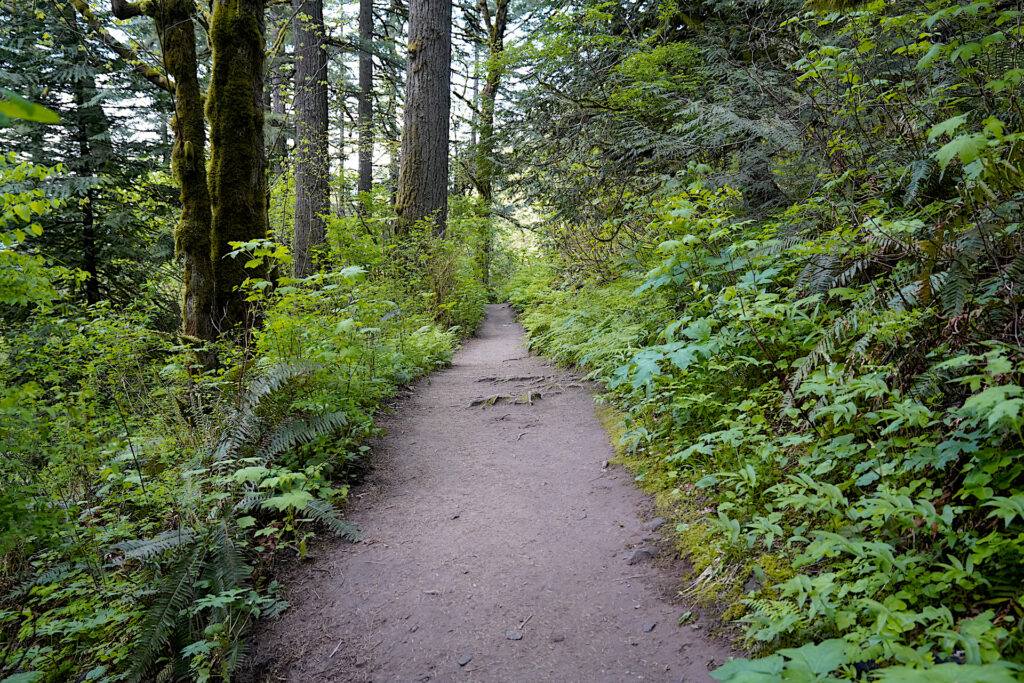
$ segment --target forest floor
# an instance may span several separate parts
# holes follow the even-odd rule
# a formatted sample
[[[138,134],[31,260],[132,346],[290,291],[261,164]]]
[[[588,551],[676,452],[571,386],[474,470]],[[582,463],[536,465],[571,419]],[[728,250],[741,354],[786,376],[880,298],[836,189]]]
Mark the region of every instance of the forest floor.
[[[522,329],[508,305],[491,305],[479,334],[465,343],[450,367],[409,388],[380,423],[387,431],[373,448],[374,471],[353,491],[348,516],[367,536],[360,544],[324,543],[284,573],[290,610],[279,620],[264,627],[254,640],[253,681],[707,681],[709,667],[723,664],[732,653],[725,642],[712,636],[716,621],[675,598],[685,570],[652,529],[650,503],[623,468],[606,463],[615,454],[594,409],[591,387],[524,350]],[[695,615],[679,627],[679,617],[692,609]]]

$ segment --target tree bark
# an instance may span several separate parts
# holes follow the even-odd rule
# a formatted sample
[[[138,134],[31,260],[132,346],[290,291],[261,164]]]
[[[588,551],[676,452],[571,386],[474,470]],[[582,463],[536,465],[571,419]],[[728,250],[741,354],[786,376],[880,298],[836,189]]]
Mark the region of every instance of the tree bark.
[[[434,235],[445,235],[447,213],[449,120],[450,106],[451,16],[452,0],[411,0],[409,4],[409,34],[406,93],[401,160],[395,208],[397,213],[396,230],[397,235],[407,235],[418,220],[432,219]]]
[[[360,45],[359,68],[359,94],[358,117],[359,147],[359,160],[357,192],[361,194],[372,192],[372,160],[374,141],[372,91],[373,89],[373,57],[372,53],[373,31],[373,0],[360,0],[359,11],[359,41]],[[369,198],[360,197],[360,211],[364,211]]]
[[[195,28],[192,20],[193,4],[190,0],[164,0],[153,7],[153,15],[163,48],[164,67],[174,80],[175,115],[172,121],[174,144],[171,154],[172,173],[180,187],[181,216],[174,232],[176,253],[182,257],[184,269],[184,288],[182,300],[182,335],[206,341],[212,340],[218,335],[213,320],[215,288],[211,244],[211,202],[206,175],[206,132],[196,50]]]
[[[224,258],[233,248],[230,242],[243,242],[265,238],[266,212],[265,200],[266,166],[263,133],[264,29],[264,0],[214,0],[210,31],[212,58],[211,80],[207,100],[207,115],[210,125],[211,159],[208,179],[212,204],[211,239],[216,288],[214,306],[214,321],[222,334],[237,330],[243,323],[254,324],[242,285],[247,277],[262,277],[266,271],[244,268],[245,258]]]
[[[295,277],[305,277],[317,270],[313,250],[327,239],[324,217],[330,210],[329,186],[327,61],[324,42],[323,0],[294,0],[295,82],[296,135],[297,139],[295,163],[296,192],[293,252],[293,268]]]
[[[487,0],[479,0],[488,33],[488,54],[487,70],[481,95],[480,141],[478,157],[478,188],[486,204],[490,205],[493,199],[493,182],[495,173],[494,152],[495,141],[494,136],[495,100],[504,68],[503,60],[504,40],[507,24],[509,0],[497,0],[493,20],[490,14]]]
[[[162,76],[149,79],[174,95],[175,115],[172,121],[174,144],[171,155],[172,174],[180,186],[182,213],[174,232],[176,252],[184,259],[184,288],[182,300],[182,335],[201,340],[213,340],[217,333],[213,318],[216,291],[212,258],[211,225],[211,203],[207,181],[205,154],[206,135],[201,92],[199,83],[194,24],[192,20],[194,5],[191,0],[163,0],[142,5],[120,0],[111,0],[112,11],[117,18],[126,19],[147,14],[153,18],[163,50],[164,67],[171,80]],[[76,8],[95,30],[105,33],[84,0],[71,0]],[[125,55],[129,52],[122,45],[117,53]],[[205,360],[208,367],[212,362],[212,356]]]
[[[95,100],[97,93],[95,78],[87,69],[85,75],[75,80],[74,87],[76,136],[78,144],[79,157],[71,166],[80,177],[91,179],[102,171],[103,167],[109,160],[111,150],[109,142],[103,138],[110,133],[110,122],[100,104],[88,105]],[[96,189],[91,187],[86,190],[85,199],[81,202],[82,214],[82,230],[80,236],[80,243],[82,255],[82,270],[89,274],[84,285],[86,304],[95,304],[101,300],[100,282],[99,247],[97,240],[95,207]],[[74,12],[71,16],[72,25],[77,27]]]
[[[493,202],[493,185],[496,169],[494,157],[495,152],[494,125],[496,97],[504,69],[503,57],[504,47],[504,40],[507,24],[509,0],[496,0],[495,12],[492,18],[487,0],[480,0],[481,11],[488,34],[488,54],[487,70],[481,95],[480,140],[478,151],[476,168],[478,180],[477,187],[488,213]],[[481,251],[481,265],[483,285],[489,285],[491,255],[493,250],[491,230],[488,223]]]

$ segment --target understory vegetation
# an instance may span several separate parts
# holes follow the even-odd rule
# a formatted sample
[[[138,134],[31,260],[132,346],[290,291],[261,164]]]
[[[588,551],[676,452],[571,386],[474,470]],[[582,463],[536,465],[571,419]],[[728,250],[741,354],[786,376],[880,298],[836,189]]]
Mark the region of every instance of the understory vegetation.
[[[683,594],[719,603],[726,619],[738,625],[751,658],[732,660],[712,674],[721,681],[1012,681],[1021,676],[1024,654],[1021,566],[1024,559],[1024,401],[1022,201],[1021,13],[1007,4],[941,1],[909,6],[877,2],[853,7],[664,2],[644,13],[593,2],[554,18],[547,40],[533,43],[537,66],[522,146],[540,170],[532,191],[549,209],[532,263],[520,271],[509,289],[536,350],[585,369],[608,386],[604,398],[624,412],[620,450],[639,481],[675,517],[678,549],[694,563]]]
[[[361,1],[357,3],[162,0],[33,4],[0,2],[0,682],[231,680],[245,659],[250,627],[286,608],[274,571],[283,556],[305,556],[316,533],[360,538],[343,514],[349,489],[365,470],[375,415],[402,385],[448,363],[460,339],[478,327],[487,301],[511,300],[519,310],[533,348],[605,382],[604,399],[622,414],[620,456],[674,520],[677,547],[694,565],[682,593],[717,604],[749,656],[728,661],[712,675],[730,683],[855,680],[1002,683],[1024,677],[1024,242],[1024,17],[1019,3],[990,0],[772,0],[466,0]]]
[[[244,286],[258,322],[240,342],[216,345],[217,367],[204,373],[200,359],[210,353],[159,329],[159,311],[143,303],[122,310],[107,304],[79,305],[62,293],[67,273],[36,260],[26,265],[16,288],[3,284],[0,294],[14,320],[0,325],[0,449],[6,460],[0,475],[0,636],[0,671],[27,671],[6,681],[228,679],[247,653],[245,635],[258,617],[278,614],[286,607],[273,576],[274,563],[285,555],[302,556],[317,532],[358,540],[360,531],[340,517],[350,482],[366,468],[366,439],[376,433],[372,416],[396,388],[448,362],[460,337],[472,332],[481,318],[486,297],[472,253],[478,220],[455,209],[448,231],[459,240],[422,236],[418,259],[387,260],[388,247],[352,226],[372,218],[332,218],[333,235],[316,276],[288,278],[288,248],[265,240],[237,244],[233,255],[254,272],[268,268],[275,280],[252,276]],[[23,197],[5,193],[5,239],[22,239],[44,220],[48,206],[30,189]],[[5,182],[44,181],[50,171],[12,164],[3,168]],[[30,225],[20,222],[27,209],[33,212]],[[387,204],[377,207],[385,221]]]

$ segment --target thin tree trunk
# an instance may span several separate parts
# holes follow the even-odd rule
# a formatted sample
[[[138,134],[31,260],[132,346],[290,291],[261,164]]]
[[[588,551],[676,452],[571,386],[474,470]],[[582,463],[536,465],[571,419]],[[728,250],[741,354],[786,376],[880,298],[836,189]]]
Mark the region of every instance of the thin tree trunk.
[[[270,153],[270,161],[272,168],[272,173],[275,177],[280,175],[283,170],[283,162],[287,152],[287,128],[285,124],[286,113],[285,108],[285,99],[283,91],[286,80],[278,69],[271,71],[270,80],[270,97],[271,101],[270,110],[276,127]]]
[[[324,45],[323,0],[294,0],[295,14],[294,24],[295,58],[295,98],[297,147],[295,164],[296,188],[293,252],[294,258],[293,265],[295,277],[305,277],[316,271],[314,249],[326,240],[325,216],[330,210],[329,186],[327,61]]]
[[[245,258],[225,258],[233,243],[265,238],[265,202],[266,166],[263,135],[264,25],[264,0],[214,0],[210,30],[210,43],[212,54],[212,70],[207,102],[207,116],[210,123],[211,158],[209,174],[210,196],[213,208],[211,230],[216,291],[214,308],[215,322],[223,333],[231,332],[244,323],[254,323],[242,286],[247,277],[262,277],[266,271],[244,268]]]
[[[95,127],[93,119],[99,118],[85,106],[95,95],[95,80],[90,76],[75,82],[74,91],[76,110],[76,136],[78,140],[79,158],[75,164],[79,176],[91,179],[99,170],[90,143]],[[89,274],[85,282],[85,296],[87,304],[93,304],[100,301],[100,292],[98,248],[96,239],[94,202],[96,193],[94,188],[88,188],[82,204],[82,229],[80,239],[82,255],[82,270]]]
[[[488,46],[489,50],[487,70],[481,95],[480,145],[477,164],[478,170],[478,188],[486,204],[490,205],[493,200],[493,182],[495,173],[494,154],[495,141],[494,136],[495,100],[504,68],[503,60],[504,38],[506,30],[509,0],[497,0],[495,13],[492,21],[488,6],[488,0],[479,0],[488,30]]]
[[[206,133],[201,90],[198,78],[198,66],[194,25],[192,19],[193,3],[189,0],[163,0],[153,11],[158,33],[162,38],[165,68],[174,80],[175,115],[172,121],[174,143],[171,154],[172,173],[179,185],[182,212],[174,233],[176,251],[184,261],[184,288],[182,302],[182,335],[205,341],[213,340],[218,335],[213,320],[215,294],[216,290],[211,248],[211,204],[206,171]],[[213,358],[208,358],[204,364],[210,365]]]
[[[496,168],[494,157],[495,152],[494,125],[496,96],[504,69],[503,56],[505,35],[507,23],[509,0],[496,0],[495,12],[492,20],[487,0],[479,0],[488,33],[488,45],[489,51],[486,77],[480,98],[481,102],[480,140],[476,168],[478,180],[477,185],[486,209],[489,211],[493,202],[493,185]],[[481,259],[482,279],[485,286],[489,284],[491,254],[493,250],[493,238],[488,224],[482,247]]]
[[[372,52],[373,30],[373,0],[360,0],[359,11],[359,37],[360,45],[359,68],[359,87],[360,91],[358,113],[359,149],[359,162],[357,192],[361,194],[372,192],[372,160],[374,140],[372,92],[373,86],[373,63]],[[360,210],[364,211],[369,199],[360,197]]]
[[[211,226],[211,202],[207,180],[205,156],[206,133],[201,90],[199,84],[192,0],[161,0],[143,4],[132,3],[125,0],[111,0],[112,13],[121,20],[143,15],[152,16],[162,46],[164,67],[174,83],[151,69],[143,71],[151,81],[174,94],[175,115],[172,121],[174,144],[171,155],[172,173],[181,190],[182,213],[174,232],[176,251],[184,260],[184,288],[182,302],[182,336],[211,341],[217,336],[213,315],[216,293],[212,255]],[[97,20],[84,0],[71,0],[76,9],[92,26]],[[214,363],[214,357],[208,354],[203,363],[208,367]],[[123,56],[130,56],[124,47],[114,48]]]
[[[98,93],[95,76],[86,68],[83,75],[75,79],[73,88],[75,104],[76,124],[75,136],[78,142],[79,158],[70,164],[79,176],[90,180],[101,173],[110,161],[112,150],[109,139],[110,121],[101,104],[96,103]],[[100,246],[97,242],[96,219],[96,206],[97,190],[91,187],[86,190],[85,197],[81,204],[82,212],[82,229],[80,237],[82,268],[89,276],[84,285],[86,302],[93,305],[101,300],[100,265]],[[78,28],[77,15],[72,9],[67,15],[72,28]],[[85,55],[80,53],[77,62],[84,65]]]
[[[411,0],[409,4],[409,34],[405,106],[401,160],[395,209],[397,214],[396,234],[407,235],[418,220],[432,220],[434,235],[445,235],[447,213],[449,120],[450,106],[451,16],[452,0]]]

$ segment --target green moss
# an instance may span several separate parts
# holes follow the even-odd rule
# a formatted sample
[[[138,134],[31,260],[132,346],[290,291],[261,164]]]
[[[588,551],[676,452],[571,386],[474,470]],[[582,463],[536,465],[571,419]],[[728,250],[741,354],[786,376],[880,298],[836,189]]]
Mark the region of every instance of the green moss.
[[[263,137],[262,84],[264,60],[263,38],[257,14],[261,6],[234,0],[216,4],[211,22],[210,41],[213,57],[213,66],[207,102],[207,116],[210,126],[211,158],[208,179],[212,205],[211,254],[216,282],[215,316],[224,328],[232,328],[247,318],[247,308],[241,286],[247,277],[261,277],[264,273],[244,269],[244,260],[225,258],[233,242],[243,242],[266,237],[265,165]]]
[[[607,432],[614,448],[618,459],[625,455],[625,448],[621,442],[624,431],[624,422],[625,414],[610,403],[606,402],[596,404],[595,411],[604,428]]]

